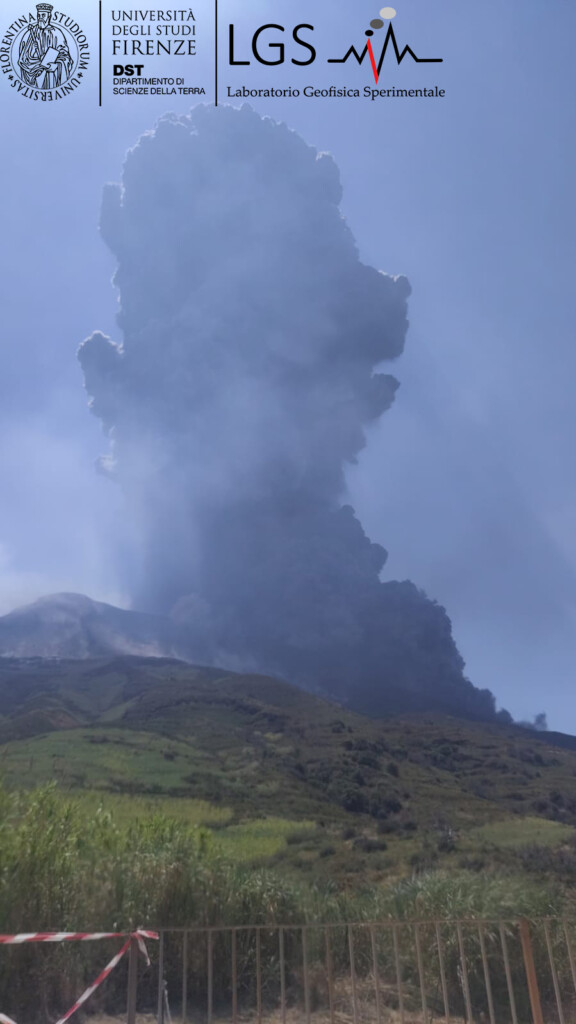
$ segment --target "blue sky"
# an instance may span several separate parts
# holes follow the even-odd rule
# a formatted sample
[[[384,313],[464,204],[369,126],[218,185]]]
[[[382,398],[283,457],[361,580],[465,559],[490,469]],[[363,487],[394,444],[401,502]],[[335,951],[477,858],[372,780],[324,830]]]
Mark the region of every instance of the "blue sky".
[[[576,422],[573,277],[576,268],[574,7],[566,0],[493,0],[473,5],[454,0],[398,0],[394,30],[422,56],[443,56],[443,65],[386,65],[385,86],[438,84],[447,91],[442,100],[251,100],[254,109],[286,122],[318,149],[331,151],[340,168],[344,191],[343,208],[364,260],[388,272],[407,274],[413,287],[406,352],[392,369],[402,383],[395,404],[374,429],[358,466],[349,471],[350,498],[370,536],[390,550],[386,576],[412,579],[447,607],[472,682],[490,688],[518,718],[547,710],[551,727],[576,732],[576,705],[572,682],[576,660],[576,484],[573,453]],[[124,601],[107,536],[123,521],[121,498],[92,465],[106,445],[97,422],[88,412],[75,352],[80,341],[97,327],[121,339],[114,323],[113,260],[97,233],[102,184],[119,178],[124,152],[166,110],[187,111],[189,98],[111,97],[111,54],[104,53],[104,107],[97,107],[97,63],[94,45],[90,73],[80,89],[58,103],[37,104],[16,95],[0,80],[2,135],[2,369],[0,383],[2,506],[0,513],[0,610],[5,611],[47,592],[72,588],[111,601]],[[311,23],[321,55],[338,56],[362,36],[379,5],[314,2],[234,3],[221,0],[221,100],[230,86],[371,84],[368,69],[317,63],[311,68],[227,68],[224,29],[233,20],[240,46],[262,22]],[[198,21],[198,58],[186,74],[196,83],[212,83],[211,4],[192,5]],[[71,1],[66,8],[97,42],[97,4]],[[4,3],[1,30],[24,11],[18,0]],[[174,59],[154,62],[153,74],[174,73]]]

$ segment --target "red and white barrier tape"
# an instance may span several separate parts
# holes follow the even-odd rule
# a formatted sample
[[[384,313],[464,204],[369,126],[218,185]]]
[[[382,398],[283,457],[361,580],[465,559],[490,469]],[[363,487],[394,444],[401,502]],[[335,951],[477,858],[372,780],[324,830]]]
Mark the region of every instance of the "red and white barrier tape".
[[[149,931],[139,930],[133,933],[122,932],[90,933],[56,932],[48,932],[24,933],[13,935],[0,935],[0,944],[18,944],[30,942],[86,941],[117,937],[124,937],[128,936],[157,939],[159,934]]]
[[[118,964],[130,946],[131,939],[129,937],[122,947],[103,970],[91,986],[89,986],[71,1008],[57,1022],[57,1024],[63,1024],[87,1000]]]
[[[0,943],[9,944],[15,944],[29,942],[66,941],[77,940],[81,941],[115,937],[128,937],[123,946],[102,971],[95,981],[85,991],[66,1014],[59,1019],[55,1024],[64,1024],[87,1000],[118,964],[129,948],[132,939],[137,938],[139,948],[146,960],[148,966],[150,962],[143,938],[158,939],[158,933],[150,931],[139,930],[132,933],[28,933],[16,935],[6,935],[0,936]],[[0,1024],[16,1024],[13,1020],[0,1012]]]

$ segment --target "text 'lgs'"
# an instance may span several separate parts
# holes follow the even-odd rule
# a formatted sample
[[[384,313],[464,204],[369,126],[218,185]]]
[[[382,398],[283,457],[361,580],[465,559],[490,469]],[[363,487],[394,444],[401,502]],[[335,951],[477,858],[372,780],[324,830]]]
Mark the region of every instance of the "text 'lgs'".
[[[278,33],[285,33],[286,29],[282,26],[277,24],[266,24],[259,27],[252,36],[251,45],[252,54],[259,63],[270,66],[281,65],[286,61],[286,44],[282,37],[278,38]],[[307,24],[299,24],[292,29],[292,39],[297,46],[309,52],[306,60],[294,56],[289,57],[292,64],[306,66],[314,62],[316,55],[316,49],[299,35],[300,31],[306,29],[314,32],[314,26]],[[235,25],[229,24],[229,65],[250,65],[251,60],[245,59],[237,59],[235,47]],[[303,57],[302,50],[298,50],[299,56]]]

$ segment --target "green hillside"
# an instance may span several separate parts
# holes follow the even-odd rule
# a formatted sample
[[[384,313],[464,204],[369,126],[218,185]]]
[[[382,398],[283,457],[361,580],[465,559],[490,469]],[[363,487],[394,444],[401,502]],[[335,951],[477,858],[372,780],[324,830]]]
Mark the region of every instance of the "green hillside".
[[[360,716],[275,679],[195,667],[174,660],[118,657],[88,661],[0,660],[0,771],[7,789],[29,788],[52,779],[88,806],[111,803],[122,818],[131,819],[152,809],[214,829],[217,843],[234,860],[278,864],[290,870],[351,879],[365,872],[372,879],[418,867],[525,857],[525,847],[562,850],[576,825],[576,751],[568,749],[570,737],[559,738],[500,724],[476,723],[429,715],[375,720]]]

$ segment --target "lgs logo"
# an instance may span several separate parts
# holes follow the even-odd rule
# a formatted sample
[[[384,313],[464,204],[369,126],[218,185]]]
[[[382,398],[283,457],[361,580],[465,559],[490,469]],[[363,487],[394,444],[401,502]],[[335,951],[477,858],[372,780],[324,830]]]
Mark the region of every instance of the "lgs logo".
[[[444,58],[419,57],[408,43],[400,50],[392,23],[397,12],[394,8],[386,6],[370,22],[370,27],[364,31],[364,46],[349,45],[344,56],[327,58],[327,64],[343,64],[354,59],[360,66],[366,61],[370,65],[377,84],[387,51],[394,54],[398,67],[407,56],[417,63],[442,63]],[[281,24],[269,23],[258,27],[251,37],[251,49],[253,56],[258,63],[269,66],[283,65],[287,59],[287,47],[293,65],[308,66],[316,60],[317,51],[305,34],[314,31],[314,26],[306,23],[297,24],[292,30],[291,40],[286,40],[286,29]],[[236,48],[235,25],[229,24],[229,65],[251,65],[251,59],[239,59]],[[372,38],[388,25],[380,47],[374,51]],[[241,50],[245,56],[249,46],[245,43]]]
[[[253,34],[251,42],[251,52],[258,63],[269,66],[276,66],[285,63],[286,57],[286,45],[284,38],[278,39],[278,33],[285,33],[286,29],[281,25],[272,23],[260,26]],[[303,23],[293,27],[291,46],[295,45],[301,48],[297,52],[299,56],[290,56],[291,64],[302,66],[307,66],[313,63],[316,58],[316,50],[312,44],[301,37],[300,33],[304,30],[314,31],[314,26]],[[229,64],[235,66],[252,64],[250,59],[236,59],[235,25],[229,24]],[[308,52],[306,59],[298,59],[304,57],[303,50]],[[272,31],[274,37],[269,36]]]

